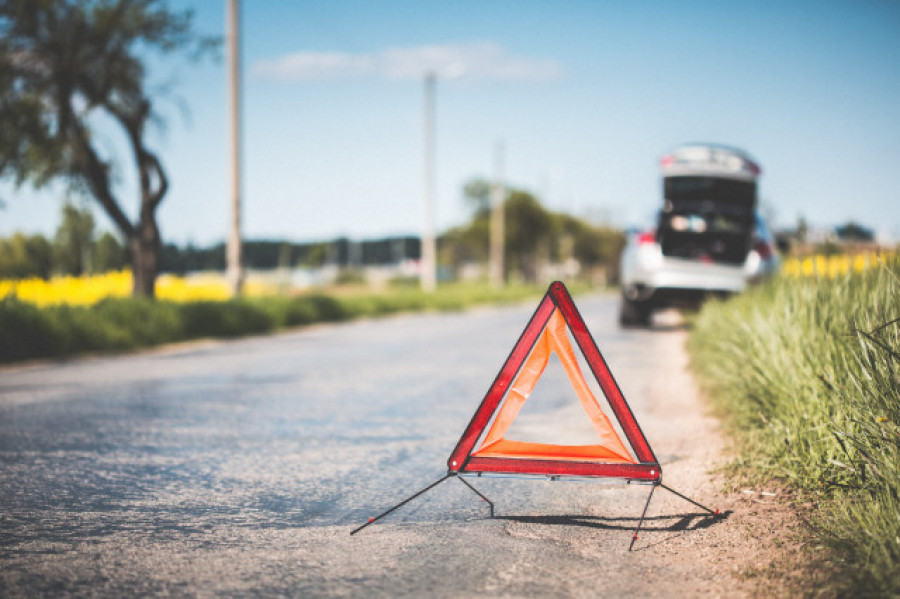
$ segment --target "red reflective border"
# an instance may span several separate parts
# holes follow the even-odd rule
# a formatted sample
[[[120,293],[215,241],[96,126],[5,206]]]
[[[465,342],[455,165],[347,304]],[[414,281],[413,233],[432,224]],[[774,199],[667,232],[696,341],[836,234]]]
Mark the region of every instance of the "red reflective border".
[[[595,476],[602,476],[649,480],[657,480],[662,474],[656,458],[589,331],[563,283],[557,281],[551,285],[488,391],[447,462],[450,471]],[[471,457],[471,452],[504,396],[513,378],[521,367],[556,307],[558,308],[641,464],[617,464],[582,462],[568,462],[521,458],[485,458]]]
[[[611,477],[627,479],[655,481],[661,479],[661,467],[657,464],[618,464],[583,462],[572,462],[545,460],[489,458],[471,457],[460,472],[484,472],[514,474],[560,475],[603,477]]]
[[[448,468],[453,471],[458,471],[469,456],[482,432],[487,425],[504,396],[513,378],[527,357],[554,310],[555,306],[549,291],[545,295],[488,391],[448,460]]]
[[[607,364],[564,285],[560,282],[554,282],[550,287],[549,293],[562,314],[583,355],[609,403],[617,419],[636,454],[639,461],[656,464],[657,460],[626,401]]]

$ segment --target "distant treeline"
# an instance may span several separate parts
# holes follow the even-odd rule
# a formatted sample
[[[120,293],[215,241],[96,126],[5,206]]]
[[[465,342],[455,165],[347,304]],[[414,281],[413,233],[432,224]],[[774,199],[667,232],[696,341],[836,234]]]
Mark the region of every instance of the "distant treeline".
[[[567,214],[546,209],[534,195],[527,191],[509,187],[503,203],[504,221],[504,268],[507,279],[534,282],[546,277],[553,265],[564,265],[579,276],[616,282],[618,257],[625,240],[624,233],[618,228],[595,224]],[[118,237],[108,232],[97,235],[90,208],[65,204],[61,222],[54,238],[18,233],[7,239],[0,239],[0,278],[13,279],[59,275],[77,276],[127,268],[130,263],[129,250]],[[246,240],[243,244],[243,266],[254,270],[332,266],[344,269],[361,269],[365,267],[396,264],[420,258],[421,244],[417,236],[398,236],[372,240],[353,240],[342,238],[326,241],[300,243],[283,240]],[[490,183],[476,178],[465,186],[464,193],[473,213],[468,222],[445,231],[437,237],[438,264],[449,273],[460,273],[472,266],[484,268],[489,259],[490,203]],[[226,252],[224,242],[207,247],[181,246],[172,243],[161,246],[160,272],[178,274],[201,271],[221,271],[226,269]]]
[[[129,249],[111,232],[96,233],[93,215],[89,208],[66,204],[62,208],[62,219],[55,235],[49,239],[41,234],[29,235],[17,232],[8,238],[0,238],[0,279],[47,278],[54,275],[77,276],[127,268],[130,263]],[[279,268],[318,267],[328,264],[348,268],[393,264],[409,259],[418,259],[420,255],[420,240],[413,236],[399,236],[375,240],[356,241],[345,238],[316,242],[298,243],[276,240],[246,240],[243,245],[243,261],[246,268],[263,270]],[[226,265],[225,243],[207,247],[183,246],[164,244],[161,253],[161,271],[176,274],[198,271],[222,271]]]
[[[72,248],[56,239],[49,240],[41,235],[25,235],[17,232],[12,237],[0,240],[0,279],[47,278],[53,275],[68,275],[77,276],[127,268],[129,261],[128,251],[114,235],[106,232],[97,239],[83,239],[77,247]],[[394,264],[410,259],[418,259],[420,255],[420,240],[414,237],[394,237],[378,240],[354,241],[344,238],[323,242],[297,243],[269,240],[245,241],[243,245],[243,261],[246,268],[262,270],[280,268],[315,267],[330,265],[347,268]],[[225,244],[221,243],[209,247],[181,246],[166,243],[161,250],[161,272],[183,275],[187,272],[224,270],[226,265]]]
[[[243,261],[246,268],[263,270],[276,268],[319,267],[328,264],[344,268],[394,264],[410,259],[418,260],[420,253],[420,241],[417,237],[405,236],[375,240],[355,241],[344,238],[320,242],[298,243],[270,240],[245,241],[243,245]],[[181,247],[171,244],[164,245],[161,256],[162,271],[180,274],[193,271],[224,270],[226,265],[225,243],[221,243],[207,248],[197,248],[192,245]]]

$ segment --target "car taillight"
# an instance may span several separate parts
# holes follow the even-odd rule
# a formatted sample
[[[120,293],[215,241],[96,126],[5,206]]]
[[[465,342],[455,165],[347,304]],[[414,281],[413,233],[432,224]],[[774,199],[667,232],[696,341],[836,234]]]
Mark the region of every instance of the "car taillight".
[[[762,240],[757,240],[754,245],[754,249],[762,260],[768,260],[773,256],[773,252],[772,248],[769,244]]]
[[[638,235],[637,242],[640,245],[654,244],[656,242],[655,233],[653,232],[645,232]]]

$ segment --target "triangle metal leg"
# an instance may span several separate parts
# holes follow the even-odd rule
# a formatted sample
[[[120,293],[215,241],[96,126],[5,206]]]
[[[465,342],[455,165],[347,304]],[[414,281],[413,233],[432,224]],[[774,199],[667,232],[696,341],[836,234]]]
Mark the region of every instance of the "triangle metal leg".
[[[719,516],[720,514],[718,509],[714,510],[708,507],[703,505],[679,492],[671,488],[664,484],[660,483],[661,487],[677,496],[694,505],[708,512],[714,516]]]
[[[488,503],[490,510],[490,517],[493,518],[495,513],[494,510],[494,504],[484,495],[480,492],[463,477],[459,475],[458,479],[463,483],[475,493],[484,501]]]
[[[638,537],[638,533],[643,523],[651,500],[656,487],[659,486],[682,499],[706,511],[715,518],[719,518],[721,515],[718,509],[714,510],[669,487],[660,482],[653,485],[649,494],[642,513],[640,519],[629,546],[629,551],[631,551]]]
[[[635,530],[628,550],[631,551],[638,537],[639,532],[644,520],[652,498],[653,494],[658,484],[653,484],[649,493],[637,526]]]
[[[377,516],[369,519],[367,522],[350,532],[352,536],[364,528],[386,516],[409,502],[430,490],[446,480],[450,477],[457,474],[454,472],[449,472],[444,476],[436,481]]]

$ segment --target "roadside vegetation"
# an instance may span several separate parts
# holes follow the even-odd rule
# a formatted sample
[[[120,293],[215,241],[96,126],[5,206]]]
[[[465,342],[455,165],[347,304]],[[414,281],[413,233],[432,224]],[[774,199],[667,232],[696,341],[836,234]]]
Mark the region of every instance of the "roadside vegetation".
[[[399,312],[460,310],[478,304],[512,302],[540,295],[544,290],[536,286],[512,285],[496,290],[483,284],[443,284],[435,294],[424,293],[416,287],[397,285],[380,292],[363,289],[341,288],[332,293],[315,293],[292,296],[272,296],[215,301],[172,301],[127,297],[103,299],[89,305],[56,304],[40,307],[12,296],[0,299],[0,363],[42,358],[60,358],[83,353],[120,351],[200,338],[226,338],[265,333],[317,323],[336,322],[357,318],[382,316]]]
[[[801,512],[809,520],[811,555],[834,567],[833,593],[869,596],[900,596],[900,257],[893,255],[857,273],[855,268],[823,270],[804,278],[802,270],[723,302],[709,302],[695,320],[689,342],[692,366],[739,443],[733,466],[735,480],[758,483],[775,481],[795,490]]]

